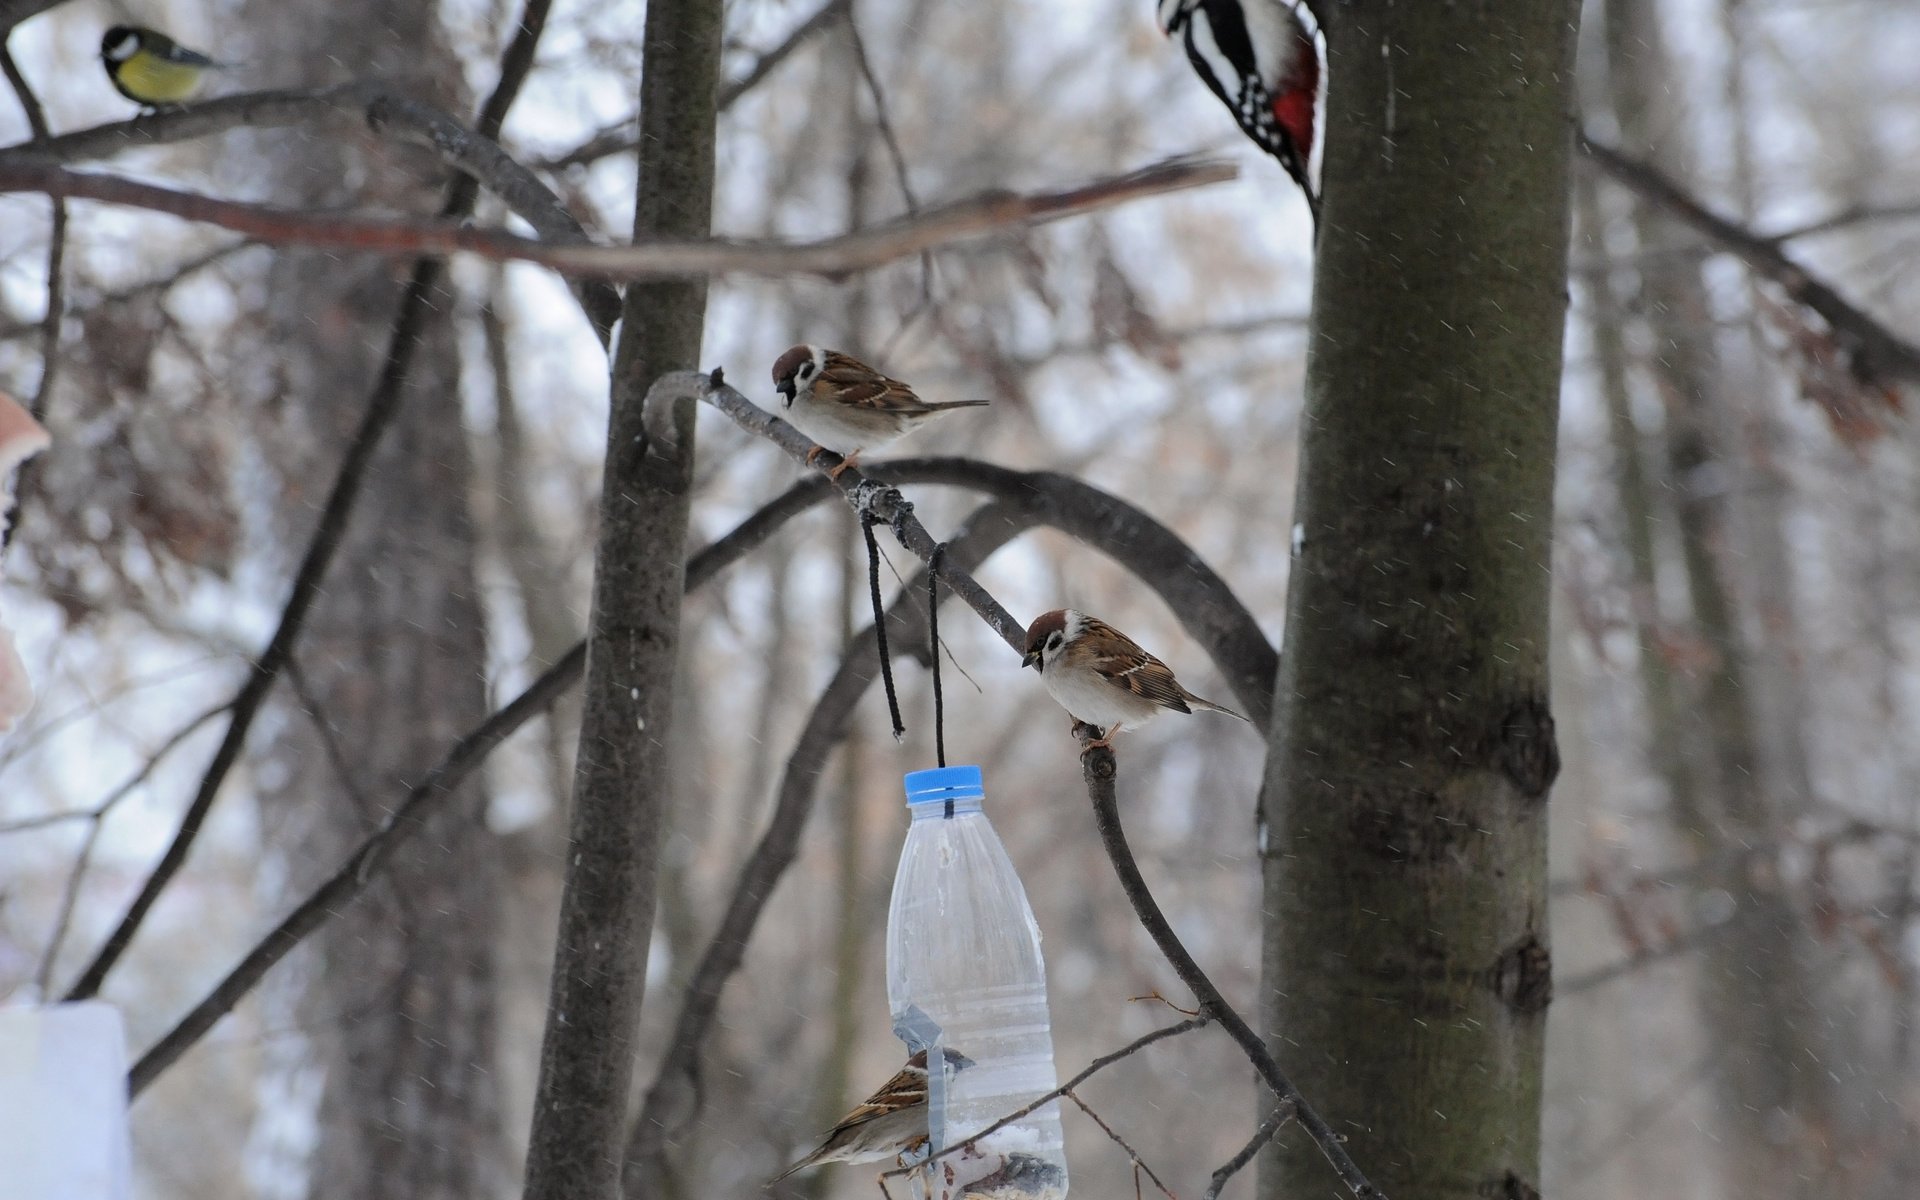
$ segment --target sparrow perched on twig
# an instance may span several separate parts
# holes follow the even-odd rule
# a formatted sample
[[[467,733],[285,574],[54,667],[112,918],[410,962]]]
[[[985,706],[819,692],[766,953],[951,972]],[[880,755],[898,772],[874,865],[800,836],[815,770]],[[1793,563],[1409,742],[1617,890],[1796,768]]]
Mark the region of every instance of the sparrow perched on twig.
[[[1170,668],[1118,630],[1097,619],[1071,609],[1057,609],[1038,616],[1028,628],[1022,665],[1039,670],[1049,693],[1079,722],[1097,727],[1102,733],[1085,748],[1106,747],[1122,728],[1137,728],[1166,709],[1188,714],[1196,709],[1218,712],[1246,722],[1244,715],[1190,693],[1178,682]]]
[[[884,375],[848,355],[811,345],[796,345],[781,355],[773,365],[772,374],[777,390],[785,397],[786,419],[816,443],[807,460],[809,464],[824,450],[842,455],[844,461],[830,472],[834,478],[851,467],[862,450],[881,448],[942,413],[959,408],[987,405],[985,399],[934,403],[921,400],[907,384]]]
[[[927,1051],[916,1051],[897,1074],[839,1121],[825,1137],[820,1146],[768,1182],[768,1186],[809,1167],[835,1162],[858,1163],[898,1157],[918,1149],[928,1141],[927,1075]],[[945,1063],[955,1073],[975,1063],[953,1049],[945,1049]]]

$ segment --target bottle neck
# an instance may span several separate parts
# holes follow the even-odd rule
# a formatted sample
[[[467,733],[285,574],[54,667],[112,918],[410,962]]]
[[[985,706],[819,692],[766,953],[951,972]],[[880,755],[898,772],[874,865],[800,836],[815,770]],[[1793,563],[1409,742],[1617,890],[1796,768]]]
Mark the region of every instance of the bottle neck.
[[[909,805],[911,821],[950,819],[954,817],[981,813],[983,800],[979,795],[945,800],[935,799],[915,802]]]

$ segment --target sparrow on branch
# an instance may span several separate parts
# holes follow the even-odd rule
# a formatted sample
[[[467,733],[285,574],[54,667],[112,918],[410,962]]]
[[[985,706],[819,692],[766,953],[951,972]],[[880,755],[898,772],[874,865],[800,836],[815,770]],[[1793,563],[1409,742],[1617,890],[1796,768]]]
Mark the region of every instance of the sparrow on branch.
[[[881,448],[948,410],[987,405],[985,399],[934,403],[921,400],[907,384],[890,378],[846,354],[811,345],[797,345],[780,355],[771,372],[777,389],[785,398],[786,420],[816,443],[807,458],[809,465],[823,450],[843,455],[843,462],[829,472],[835,478],[854,465],[862,450]]]
[[[1084,748],[1109,747],[1114,736],[1124,728],[1137,728],[1166,709],[1187,714],[1197,709],[1221,713],[1246,722],[1244,715],[1190,693],[1178,682],[1171,669],[1118,630],[1097,619],[1071,609],[1057,609],[1038,616],[1028,628],[1022,665],[1038,670],[1049,693],[1077,722],[1097,727],[1101,734]]]

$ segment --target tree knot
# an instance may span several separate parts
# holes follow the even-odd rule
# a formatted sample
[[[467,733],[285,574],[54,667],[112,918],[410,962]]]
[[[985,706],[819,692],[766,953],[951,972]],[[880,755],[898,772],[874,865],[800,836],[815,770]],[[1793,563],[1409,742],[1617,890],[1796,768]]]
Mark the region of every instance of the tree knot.
[[[1538,1189],[1509,1168],[1500,1178],[1486,1182],[1477,1189],[1479,1194],[1491,1200],[1540,1200],[1541,1194]]]
[[[1496,738],[1493,758],[1500,771],[1509,778],[1525,799],[1536,800],[1544,798],[1561,768],[1554,722],[1545,700],[1531,696],[1517,702],[1503,715]]]
[[[1552,999],[1553,986],[1550,952],[1534,933],[1530,932],[1501,954],[1492,971],[1492,987],[1503,1003],[1518,1014],[1533,1015],[1546,1009]]]

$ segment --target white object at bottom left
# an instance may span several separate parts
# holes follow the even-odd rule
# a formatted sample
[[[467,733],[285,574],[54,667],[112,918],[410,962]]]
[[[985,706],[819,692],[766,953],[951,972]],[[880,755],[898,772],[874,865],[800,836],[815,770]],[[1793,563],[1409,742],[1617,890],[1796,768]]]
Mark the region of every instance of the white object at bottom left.
[[[125,1034],[118,1009],[105,1002],[89,1001],[36,1008],[0,1008],[0,1161],[7,1200],[129,1200],[132,1194]]]

